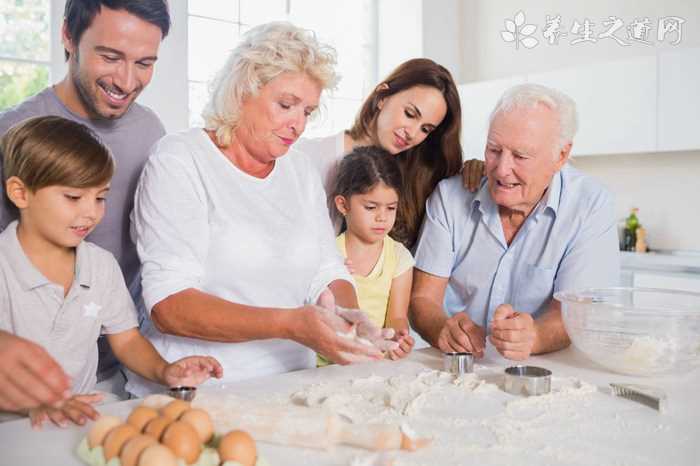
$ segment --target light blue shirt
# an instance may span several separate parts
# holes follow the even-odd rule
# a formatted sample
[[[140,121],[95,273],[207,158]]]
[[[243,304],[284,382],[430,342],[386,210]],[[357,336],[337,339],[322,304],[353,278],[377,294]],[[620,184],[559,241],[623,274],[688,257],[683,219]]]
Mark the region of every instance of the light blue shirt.
[[[576,290],[592,287],[618,286],[619,282],[619,257],[617,231],[612,197],[599,183],[568,165],[554,175],[545,195],[527,218],[511,243],[507,246],[497,206],[492,199],[485,180],[476,194],[464,189],[461,174],[441,181],[427,202],[425,217],[415,254],[417,268],[432,275],[449,278],[444,301],[444,308],[450,316],[465,310],[475,323],[487,328],[499,304],[511,304],[516,311],[532,314],[535,318],[546,309],[554,293],[561,290]]]

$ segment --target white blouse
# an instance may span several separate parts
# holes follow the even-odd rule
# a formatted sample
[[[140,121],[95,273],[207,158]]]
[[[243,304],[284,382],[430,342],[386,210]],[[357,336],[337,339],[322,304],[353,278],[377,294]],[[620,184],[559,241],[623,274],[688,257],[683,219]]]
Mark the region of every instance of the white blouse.
[[[182,133],[168,135],[159,141],[145,167],[137,189],[132,217],[132,229],[142,266],[143,297],[148,313],[162,299],[186,289],[193,288],[239,304],[263,307],[295,308],[316,300],[323,288],[336,279],[352,281],[337,250],[325,200],[325,194],[315,167],[306,155],[293,149],[275,162],[272,172],[264,179],[253,177],[240,170],[223,155],[202,129],[193,129]],[[222,343],[162,334],[148,320],[143,331],[165,359],[171,361],[188,355],[203,354],[217,357],[225,369],[223,382],[227,382],[311,367],[315,366],[315,356],[312,350],[290,340],[261,340],[238,343]],[[126,389],[138,396],[163,389],[131,373]]]

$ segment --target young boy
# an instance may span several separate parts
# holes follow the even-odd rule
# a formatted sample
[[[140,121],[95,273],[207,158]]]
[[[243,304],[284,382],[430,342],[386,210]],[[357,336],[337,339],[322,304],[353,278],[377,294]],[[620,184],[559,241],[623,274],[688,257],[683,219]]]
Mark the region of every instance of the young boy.
[[[97,339],[101,332],[105,334],[117,358],[132,371],[155,382],[170,386],[199,384],[211,376],[221,378],[223,369],[215,358],[193,356],[168,364],[139,332],[136,312],[117,262],[110,253],[83,239],[99,224],[105,212],[105,199],[115,167],[111,154],[86,126],[59,117],[47,116],[25,120],[9,130],[0,141],[0,150],[4,159],[3,178],[7,200],[19,210],[19,220],[12,223],[0,234],[0,328],[40,344],[57,360],[72,379],[72,391],[75,395],[58,407],[45,406],[28,412],[33,426],[38,427],[47,419],[63,427],[70,421],[83,425],[87,418],[95,419],[98,415],[91,405],[103,397],[98,394],[87,394],[95,388],[98,352]]]

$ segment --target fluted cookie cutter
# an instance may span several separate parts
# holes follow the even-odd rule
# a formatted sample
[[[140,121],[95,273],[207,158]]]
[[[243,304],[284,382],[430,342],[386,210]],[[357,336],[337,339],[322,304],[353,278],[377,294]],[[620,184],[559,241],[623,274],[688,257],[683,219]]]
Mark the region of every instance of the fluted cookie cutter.
[[[549,393],[551,389],[551,371],[540,367],[519,365],[505,368],[505,391],[512,394],[516,395],[535,396]]]
[[[457,375],[461,375],[473,372],[473,354],[468,352],[448,352],[443,354],[443,366],[445,371]]]

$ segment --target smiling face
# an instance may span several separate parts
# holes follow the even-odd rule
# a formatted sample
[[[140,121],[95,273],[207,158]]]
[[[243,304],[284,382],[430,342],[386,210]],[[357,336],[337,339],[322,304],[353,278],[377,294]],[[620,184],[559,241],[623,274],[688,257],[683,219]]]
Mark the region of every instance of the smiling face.
[[[559,123],[556,113],[541,103],[533,108],[518,108],[497,114],[490,126],[485,153],[485,166],[490,194],[496,205],[528,215],[539,201],[550,183],[553,176],[567,162],[571,143],[559,150]]]
[[[367,244],[372,244],[382,240],[391,230],[395,223],[398,204],[398,195],[396,190],[380,182],[365,194],[352,194],[348,200],[342,196],[336,196],[335,201],[337,209],[345,216],[348,232]]]
[[[30,235],[35,239],[62,248],[69,248],[76,247],[101,221],[105,212],[105,198],[109,188],[109,183],[100,186],[89,188],[76,188],[56,185],[41,188],[33,192],[27,190],[25,195],[18,199],[12,199],[20,210],[21,221],[20,227],[25,235]]]
[[[238,124],[235,130],[235,144],[239,146],[259,164],[268,164],[287,153],[291,145],[300,137],[304,130],[309,116],[318,108],[322,85],[304,73],[286,72],[279,75],[260,88],[257,94],[246,98],[243,103]]]
[[[426,86],[415,86],[389,96],[381,100],[378,105],[380,110],[376,120],[376,140],[381,147],[392,154],[397,154],[413,147],[423,142],[426,138],[443,120],[447,112],[447,105],[441,92],[437,88]]]
[[[63,36],[64,46],[69,53],[69,77],[76,94],[67,103],[71,110],[84,117],[108,119],[120,118],[151,80],[162,36],[161,28],[123,10],[113,10],[103,6],[93,20],[92,24],[83,33],[77,45],[69,38],[64,25]]]

